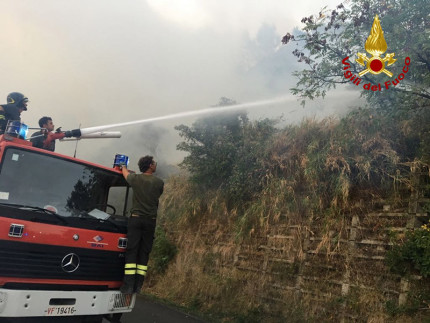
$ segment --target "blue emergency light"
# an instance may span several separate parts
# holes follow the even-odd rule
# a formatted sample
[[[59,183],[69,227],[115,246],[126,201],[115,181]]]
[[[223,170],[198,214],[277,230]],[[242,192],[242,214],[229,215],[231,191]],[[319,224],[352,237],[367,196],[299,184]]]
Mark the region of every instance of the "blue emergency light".
[[[116,154],[115,157],[113,167],[128,166],[129,162],[129,157],[125,155],[120,154]]]
[[[8,135],[22,139],[26,139],[27,134],[28,130],[28,126],[26,124],[22,123],[19,121],[9,121],[5,132]]]

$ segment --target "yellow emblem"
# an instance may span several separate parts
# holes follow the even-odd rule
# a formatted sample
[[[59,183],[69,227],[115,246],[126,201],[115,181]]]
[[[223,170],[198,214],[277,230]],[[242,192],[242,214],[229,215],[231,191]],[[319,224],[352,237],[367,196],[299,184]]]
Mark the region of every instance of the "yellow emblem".
[[[364,67],[367,61],[366,69],[358,73],[360,77],[364,75],[369,72],[375,75],[379,74],[383,72],[391,78],[393,74],[384,67],[386,62],[388,67],[393,64],[397,59],[393,59],[395,53],[386,54],[384,58],[381,58],[380,55],[384,53],[387,49],[387,44],[384,38],[384,33],[380,24],[379,18],[377,14],[374,19],[374,20],[370,34],[366,41],[365,46],[365,50],[373,57],[368,58],[365,53],[358,53],[357,55],[359,58],[355,61]]]

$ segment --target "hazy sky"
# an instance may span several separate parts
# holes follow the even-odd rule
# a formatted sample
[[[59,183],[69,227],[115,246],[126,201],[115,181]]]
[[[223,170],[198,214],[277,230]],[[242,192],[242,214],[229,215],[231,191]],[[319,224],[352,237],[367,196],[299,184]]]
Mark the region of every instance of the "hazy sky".
[[[29,111],[22,113],[22,120],[30,126],[37,126],[37,120],[44,115],[52,116],[56,126],[62,126],[64,130],[102,125],[154,117],[215,105],[222,96],[243,102],[268,99],[289,94],[288,88],[292,83],[289,73],[298,66],[287,47],[281,45],[281,36],[299,26],[302,17],[318,13],[323,6],[334,8],[341,0],[286,1],[274,0],[91,0],[0,0],[0,43],[2,47],[0,65],[2,76],[0,80],[0,103],[5,103],[8,92],[21,91],[30,98]],[[119,140],[79,142],[78,157],[89,158],[101,150],[106,155],[113,155],[118,152],[140,155],[146,153],[144,136],[150,136],[144,128],[121,129],[124,137]],[[163,128],[158,136],[161,141],[175,124],[190,123],[189,119],[157,123],[151,129]],[[294,118],[302,117],[303,109],[294,100],[275,111],[289,113]],[[165,139],[165,146],[156,148],[167,160],[173,153],[175,142]],[[57,143],[57,152],[73,154],[74,143]],[[137,134],[143,136],[138,147],[132,148],[124,144]],[[320,107],[322,114],[337,113],[323,102]],[[256,116],[264,116],[268,108],[251,112]]]

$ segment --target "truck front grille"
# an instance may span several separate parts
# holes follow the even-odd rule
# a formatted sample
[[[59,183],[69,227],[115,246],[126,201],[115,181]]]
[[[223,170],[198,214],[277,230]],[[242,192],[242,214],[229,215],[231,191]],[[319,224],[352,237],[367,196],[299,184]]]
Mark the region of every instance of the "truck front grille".
[[[118,252],[95,249],[77,248],[30,243],[19,241],[0,240],[0,276],[27,278],[54,279],[82,280],[99,281],[121,281],[123,276],[124,260],[124,253]],[[65,265],[75,265],[79,266],[74,270],[64,270]]]

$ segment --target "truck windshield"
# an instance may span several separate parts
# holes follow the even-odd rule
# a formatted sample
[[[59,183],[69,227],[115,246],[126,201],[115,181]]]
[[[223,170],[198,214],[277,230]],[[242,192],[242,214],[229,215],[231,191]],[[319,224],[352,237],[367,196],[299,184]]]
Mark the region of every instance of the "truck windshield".
[[[96,214],[100,211],[109,212],[108,203],[113,204],[112,199],[114,199],[117,212],[123,213],[127,183],[122,176],[93,166],[82,164],[54,156],[13,148],[7,148],[4,154],[0,170],[0,203],[22,205],[45,208],[63,216],[82,216],[90,214]],[[118,187],[124,187],[123,194],[118,194]],[[115,197],[109,197],[109,192],[112,187]]]

